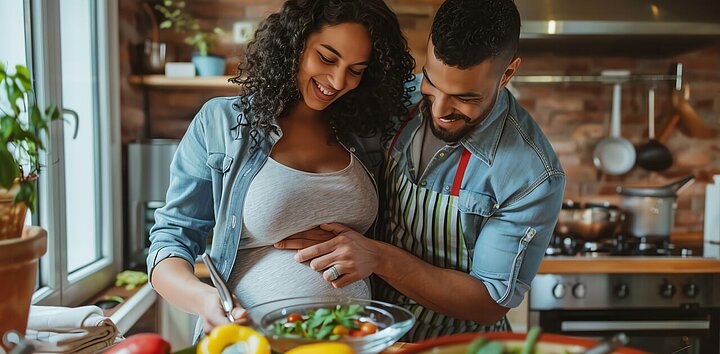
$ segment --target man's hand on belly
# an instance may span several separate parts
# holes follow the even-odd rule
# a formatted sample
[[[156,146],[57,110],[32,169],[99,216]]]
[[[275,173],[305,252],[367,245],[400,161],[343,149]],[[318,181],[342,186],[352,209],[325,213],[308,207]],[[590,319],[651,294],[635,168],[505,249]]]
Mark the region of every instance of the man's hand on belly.
[[[274,247],[280,249],[292,249],[299,250],[325,242],[335,237],[334,233],[321,229],[320,226],[312,229],[300,232],[292,235],[274,244]]]
[[[299,250],[295,257],[295,261],[302,262],[311,260],[310,267],[317,271],[324,271],[334,266],[340,278],[333,280],[330,276],[330,272],[325,271],[322,276],[336,288],[341,288],[356,281],[366,278],[374,272],[382,257],[382,243],[372,240],[342,224],[332,223],[319,226],[323,231],[331,233],[333,237],[325,242],[319,243]]]

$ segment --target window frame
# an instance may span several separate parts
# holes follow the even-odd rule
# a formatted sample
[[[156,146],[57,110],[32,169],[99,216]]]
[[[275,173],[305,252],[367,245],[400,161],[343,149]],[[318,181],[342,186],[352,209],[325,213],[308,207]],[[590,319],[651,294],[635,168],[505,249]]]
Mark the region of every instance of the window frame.
[[[40,261],[42,287],[33,294],[33,303],[43,305],[75,306],[88,300],[111,284],[122,266],[122,184],[119,93],[118,12],[117,0],[90,0],[94,10],[95,32],[93,41],[97,79],[97,93],[98,131],[100,135],[97,139],[98,169],[91,172],[99,176],[99,187],[97,191],[101,209],[99,229],[103,258],[73,273],[68,275],[66,222],[70,216],[65,214],[64,134],[72,132],[73,127],[67,127],[61,119],[50,124],[49,136],[44,140],[47,148],[43,163],[45,167],[38,180],[38,193],[39,197],[36,221],[48,231],[48,246],[46,256]],[[38,102],[42,106],[52,103],[62,109],[62,79],[60,25],[60,0],[24,0],[26,17],[26,42],[31,55],[28,56]],[[79,117],[79,124],[89,117]]]

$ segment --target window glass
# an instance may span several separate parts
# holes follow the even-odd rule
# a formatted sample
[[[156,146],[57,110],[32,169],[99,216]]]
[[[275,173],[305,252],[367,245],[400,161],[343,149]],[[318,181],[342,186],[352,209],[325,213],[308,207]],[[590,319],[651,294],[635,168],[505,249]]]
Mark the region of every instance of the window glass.
[[[101,258],[100,233],[97,226],[100,213],[97,197],[99,189],[97,156],[97,132],[96,123],[99,118],[97,107],[96,71],[97,67],[94,44],[95,30],[92,1],[88,0],[60,1],[60,9],[63,107],[67,118],[71,115],[78,114],[78,134],[73,138],[75,120],[70,118],[70,124],[65,124],[64,137],[65,194],[67,249],[67,264],[69,274]]]

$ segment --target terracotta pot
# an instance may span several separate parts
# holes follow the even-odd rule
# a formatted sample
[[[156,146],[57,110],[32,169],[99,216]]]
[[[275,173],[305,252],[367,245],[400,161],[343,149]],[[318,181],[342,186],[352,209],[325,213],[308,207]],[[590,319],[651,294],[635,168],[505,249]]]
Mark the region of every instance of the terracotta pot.
[[[26,204],[24,203],[13,204],[13,199],[19,188],[19,184],[15,183],[9,190],[0,187],[0,241],[19,237],[24,227],[27,208]]]
[[[21,334],[25,334],[32,294],[35,288],[38,264],[38,260],[47,250],[47,233],[44,229],[34,226],[26,226],[22,233],[22,237],[8,240],[0,240],[0,278],[3,288],[3,294],[0,306],[0,337],[10,330],[14,330]]]

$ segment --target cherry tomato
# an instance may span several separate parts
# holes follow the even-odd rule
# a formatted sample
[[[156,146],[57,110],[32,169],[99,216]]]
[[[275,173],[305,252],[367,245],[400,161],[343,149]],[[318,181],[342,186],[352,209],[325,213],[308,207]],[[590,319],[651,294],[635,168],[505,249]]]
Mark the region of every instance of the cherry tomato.
[[[352,337],[362,337],[368,334],[359,329],[353,329],[349,331],[349,336]]]
[[[360,326],[360,331],[361,331],[367,334],[371,334],[377,332],[378,328],[377,326],[371,323],[367,322],[363,322]]]
[[[301,321],[303,321],[303,319],[301,315],[297,313],[292,313],[288,315],[286,321],[289,323],[293,323]]]
[[[332,333],[334,335],[345,335],[349,334],[349,332],[348,328],[342,325],[337,325],[333,328]]]

